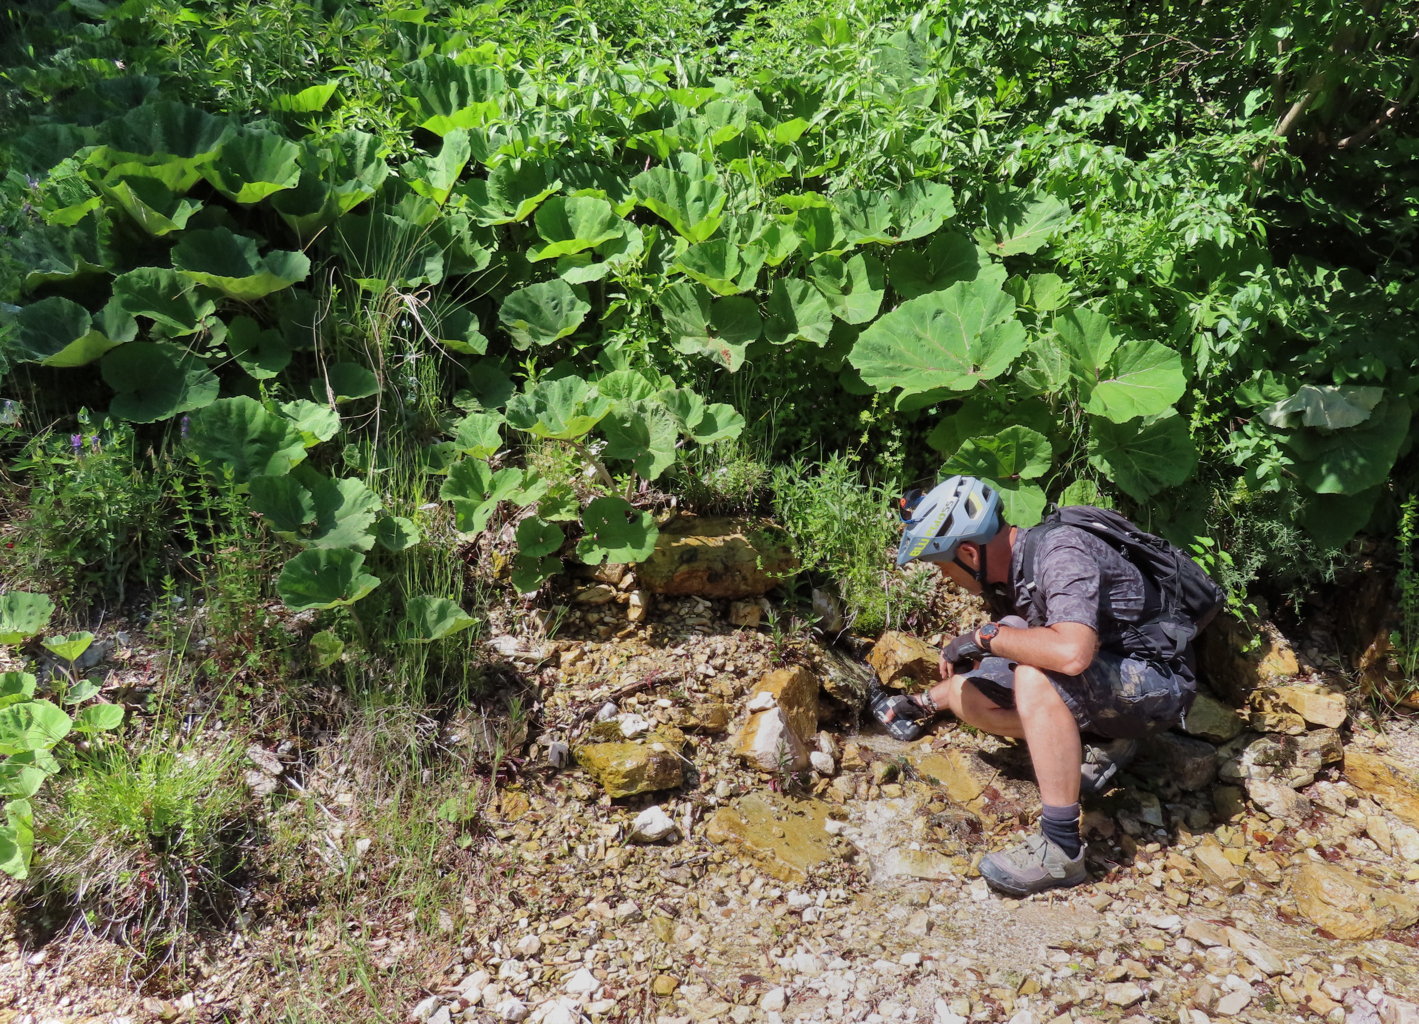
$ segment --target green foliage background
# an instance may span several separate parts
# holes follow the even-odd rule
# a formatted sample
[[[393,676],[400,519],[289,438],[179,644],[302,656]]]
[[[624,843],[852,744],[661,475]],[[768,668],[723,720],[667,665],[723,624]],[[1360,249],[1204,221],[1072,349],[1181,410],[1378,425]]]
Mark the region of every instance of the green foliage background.
[[[981,474],[1005,492],[1011,521],[1030,526],[1051,499],[1109,501],[1195,551],[1237,586],[1262,571],[1219,554],[1242,543],[1236,524],[1265,515],[1290,540],[1275,570],[1309,572],[1362,528],[1385,533],[1409,488],[1416,357],[1416,13],[1403,5],[1094,3],[530,4],[36,0],[7,9],[3,389],[35,424],[94,408],[197,456],[292,547],[277,590],[292,608],[339,609],[378,591],[365,555],[415,550],[421,528],[382,482],[399,473],[416,499],[447,501],[462,534],[478,534],[502,502],[533,509],[512,579],[528,593],[561,569],[564,530],[593,501],[576,554],[585,561],[629,557],[653,540],[654,525],[617,495],[686,487],[690,453],[747,435],[769,461],[851,450],[884,487],[946,471]],[[590,488],[542,475],[517,454],[562,444],[592,473]]]

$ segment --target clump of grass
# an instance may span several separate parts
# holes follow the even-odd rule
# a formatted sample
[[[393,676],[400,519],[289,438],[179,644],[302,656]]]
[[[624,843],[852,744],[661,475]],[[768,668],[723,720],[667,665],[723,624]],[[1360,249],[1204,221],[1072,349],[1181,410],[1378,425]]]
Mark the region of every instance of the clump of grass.
[[[115,744],[81,757],[69,786],[57,787],[52,805],[43,815],[45,838],[35,875],[43,887],[62,893],[94,931],[138,944],[164,944],[199,921],[226,922],[236,908],[235,880],[243,868],[249,801],[241,782],[239,749],[232,739],[204,737],[180,739],[174,734],[154,733],[134,752]]]
[[[758,512],[767,500],[770,470],[742,437],[696,447],[685,456],[677,471],[679,495],[688,510],[708,514],[737,514]]]

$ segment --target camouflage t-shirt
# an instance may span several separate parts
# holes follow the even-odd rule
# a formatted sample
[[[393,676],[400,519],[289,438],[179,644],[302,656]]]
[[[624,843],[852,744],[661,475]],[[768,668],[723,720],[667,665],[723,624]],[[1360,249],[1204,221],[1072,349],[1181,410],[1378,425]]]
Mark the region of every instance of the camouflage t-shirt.
[[[1140,570],[1109,544],[1086,530],[1063,525],[1046,533],[1039,543],[1035,557],[1035,580],[1043,596],[1044,618],[1038,614],[1039,602],[1033,601],[1022,574],[1027,528],[1018,531],[1012,555],[1011,581],[1016,612],[1034,627],[1047,626],[1062,622],[1079,622],[1096,630],[1102,648],[1126,653],[1120,645],[1128,625],[1142,621],[1147,586]]]

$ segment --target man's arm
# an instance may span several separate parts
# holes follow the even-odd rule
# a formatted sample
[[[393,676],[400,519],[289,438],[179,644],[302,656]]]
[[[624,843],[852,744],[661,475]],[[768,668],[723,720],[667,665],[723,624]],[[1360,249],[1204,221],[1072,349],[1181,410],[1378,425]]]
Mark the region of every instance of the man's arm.
[[[1088,625],[1076,622],[1060,622],[1050,626],[1022,629],[1002,626],[990,645],[991,654],[1047,671],[1053,671],[1072,676],[1081,674],[1089,667],[1098,648],[1097,632]],[[977,643],[981,639],[977,630]]]
[[[991,654],[1044,670],[1059,672],[1066,675],[1079,675],[1089,667],[1098,648],[1097,633],[1093,628],[1078,622],[1061,622],[1050,626],[1024,629],[1002,626],[990,645]],[[943,657],[940,666],[942,679],[950,679],[955,669]],[[980,636],[977,630],[976,641],[981,647]]]

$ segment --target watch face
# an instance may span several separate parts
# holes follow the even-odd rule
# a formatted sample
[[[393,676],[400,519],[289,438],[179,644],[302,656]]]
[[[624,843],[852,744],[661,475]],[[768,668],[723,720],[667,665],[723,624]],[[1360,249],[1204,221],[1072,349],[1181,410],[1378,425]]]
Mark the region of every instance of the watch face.
[[[980,628],[980,635],[984,638],[993,638],[998,634],[1000,626],[996,623],[992,622],[984,625]]]

